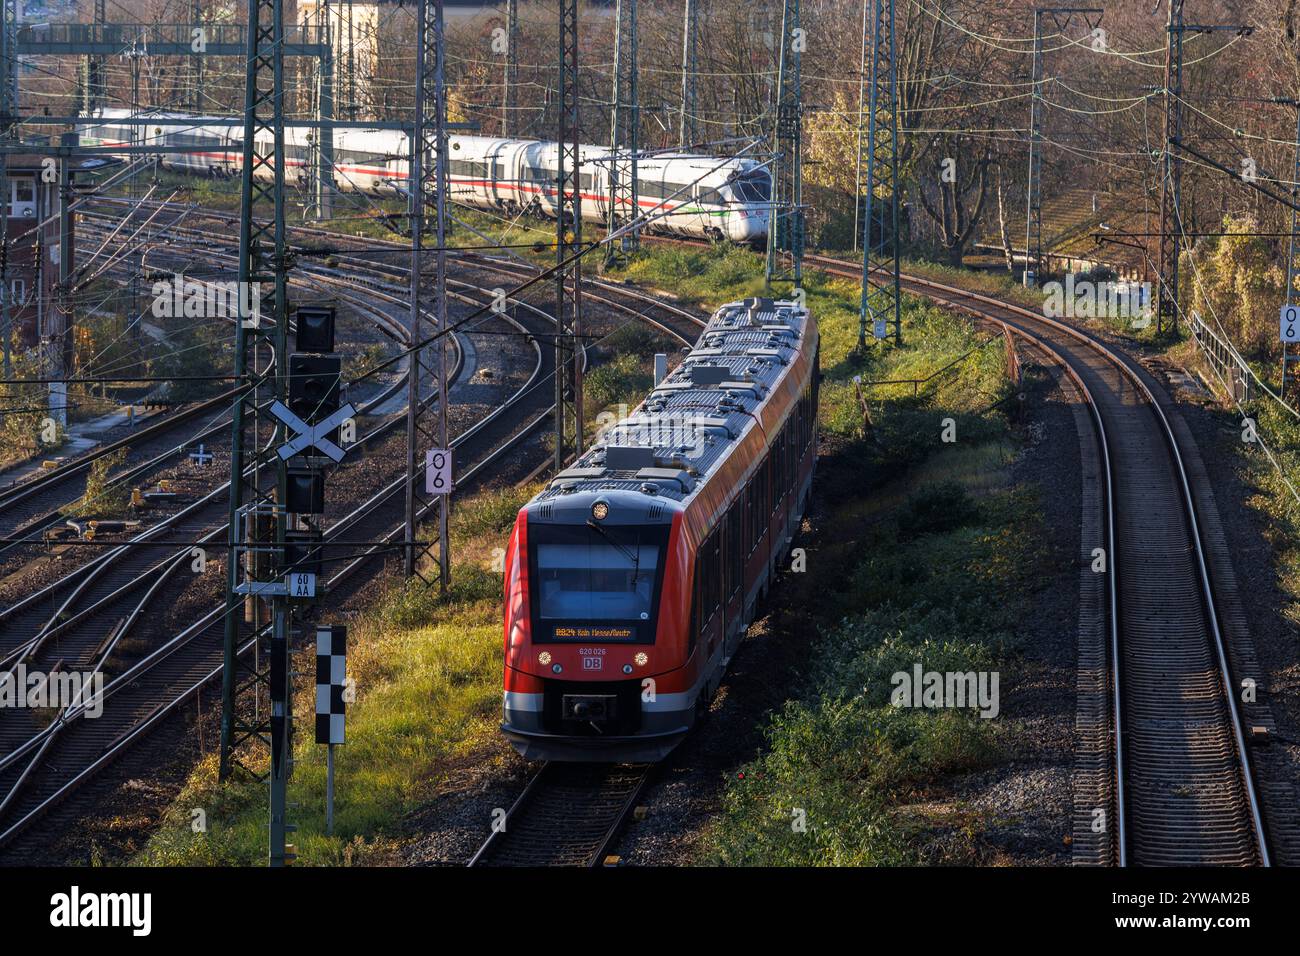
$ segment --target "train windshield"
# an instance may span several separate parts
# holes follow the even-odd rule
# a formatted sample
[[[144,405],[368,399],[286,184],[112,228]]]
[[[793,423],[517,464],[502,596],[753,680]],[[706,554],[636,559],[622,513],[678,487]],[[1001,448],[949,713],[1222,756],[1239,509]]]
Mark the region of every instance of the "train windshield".
[[[617,547],[600,541],[588,545],[542,544],[538,549],[538,566],[540,578],[540,615],[544,620],[586,618],[604,620],[647,620],[652,612],[653,591],[658,561],[658,548],[648,545]]]
[[[771,195],[771,179],[765,171],[755,170],[736,177],[733,182],[742,199],[752,203],[766,203],[770,201]]]
[[[545,637],[589,639],[604,637],[638,640],[652,638],[666,529],[658,527],[606,526],[593,522],[586,526],[540,526],[532,530],[536,604],[535,613]],[[627,626],[598,632],[583,625],[620,622]]]

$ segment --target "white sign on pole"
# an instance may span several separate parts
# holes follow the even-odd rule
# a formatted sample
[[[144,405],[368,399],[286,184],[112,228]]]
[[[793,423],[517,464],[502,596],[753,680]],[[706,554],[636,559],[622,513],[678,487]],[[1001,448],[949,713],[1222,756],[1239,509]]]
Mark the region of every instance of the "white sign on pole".
[[[452,453],[450,449],[431,449],[426,454],[426,476],[425,489],[427,494],[450,494],[454,489],[452,470]]]
[[[287,596],[291,598],[316,598],[316,587],[317,581],[315,573],[301,572],[291,572],[286,578]]]
[[[1300,342],[1300,306],[1288,304],[1282,306],[1280,314],[1280,340],[1284,343]]]

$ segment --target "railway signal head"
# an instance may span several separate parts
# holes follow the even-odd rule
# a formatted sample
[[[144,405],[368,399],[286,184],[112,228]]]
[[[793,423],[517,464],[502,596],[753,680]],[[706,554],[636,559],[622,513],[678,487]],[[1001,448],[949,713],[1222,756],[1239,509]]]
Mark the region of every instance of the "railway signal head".
[[[283,574],[304,573],[315,574],[319,579],[323,566],[323,556],[322,539],[318,532],[289,531],[285,533],[284,559]]]
[[[304,467],[296,467],[288,469],[287,476],[285,506],[288,512],[299,514],[320,514],[324,512],[324,474],[316,469]]]
[[[318,355],[295,353],[289,356],[288,408],[303,421],[313,424],[333,414],[339,406],[341,359],[338,355]]]
[[[334,351],[336,311],[334,307],[322,305],[308,306],[297,307],[295,314],[296,324],[295,344],[298,352],[330,353]]]

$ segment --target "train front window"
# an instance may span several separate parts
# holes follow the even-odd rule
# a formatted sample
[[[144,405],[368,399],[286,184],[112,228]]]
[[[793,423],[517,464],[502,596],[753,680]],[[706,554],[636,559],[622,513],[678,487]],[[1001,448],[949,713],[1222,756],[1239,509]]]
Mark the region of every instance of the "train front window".
[[[734,183],[742,198],[750,203],[766,203],[770,201],[771,195],[771,180],[767,173],[759,171],[742,174],[735,179]]]
[[[666,528],[597,525],[593,522],[587,526],[538,526],[531,530],[535,604],[534,612],[538,627],[534,632],[544,640],[587,639],[653,640],[658,593],[662,577],[662,554],[666,539]]]
[[[538,549],[538,567],[540,578],[540,615],[543,620],[585,619],[630,621],[648,620],[652,612],[653,595],[658,559],[658,548],[646,545],[619,548],[603,542],[594,542],[589,545],[541,545]]]

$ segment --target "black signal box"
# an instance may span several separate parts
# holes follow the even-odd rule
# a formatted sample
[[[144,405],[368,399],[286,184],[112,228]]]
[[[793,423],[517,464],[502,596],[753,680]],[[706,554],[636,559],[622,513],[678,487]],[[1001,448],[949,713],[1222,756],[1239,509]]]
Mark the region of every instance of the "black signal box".
[[[304,306],[297,307],[295,314],[296,325],[295,342],[296,350],[300,352],[329,353],[334,351],[336,309],[332,306]]]
[[[290,467],[287,472],[285,509],[289,512],[297,514],[322,514],[325,510],[325,482],[323,472],[308,468],[296,468]]]

